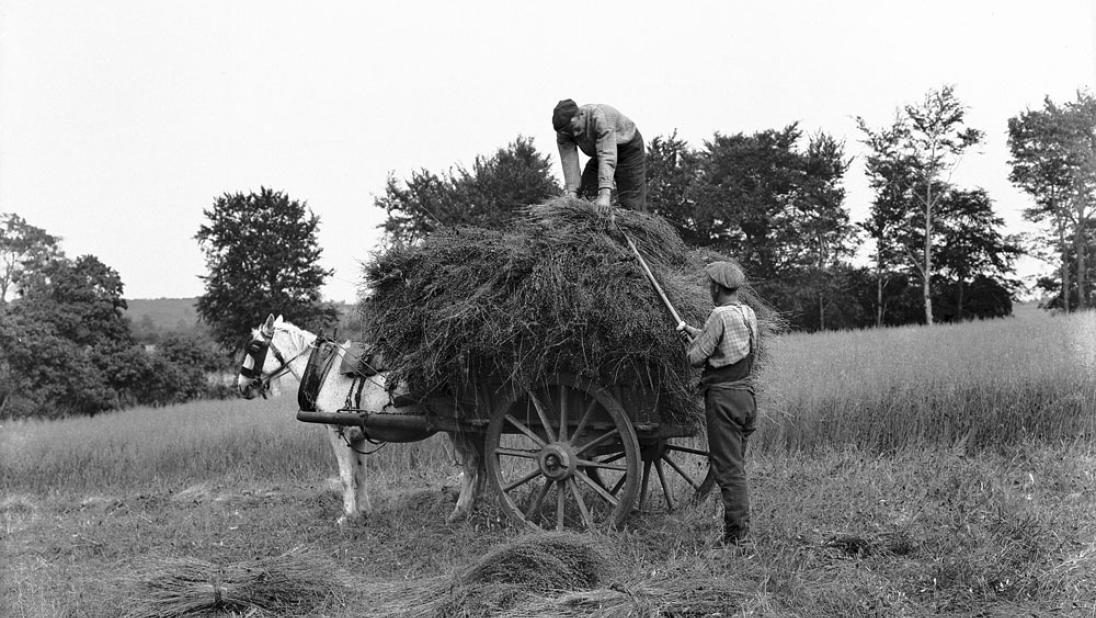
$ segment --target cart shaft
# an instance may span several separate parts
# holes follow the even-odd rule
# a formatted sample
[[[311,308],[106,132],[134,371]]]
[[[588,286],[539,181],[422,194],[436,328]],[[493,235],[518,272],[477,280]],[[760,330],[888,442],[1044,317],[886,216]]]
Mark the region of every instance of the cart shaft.
[[[302,410],[298,412],[296,417],[298,421],[361,428],[366,435],[375,440],[390,442],[411,442],[423,440],[440,430],[427,417],[419,415],[383,414],[361,411],[332,413],[326,412],[311,412]]]

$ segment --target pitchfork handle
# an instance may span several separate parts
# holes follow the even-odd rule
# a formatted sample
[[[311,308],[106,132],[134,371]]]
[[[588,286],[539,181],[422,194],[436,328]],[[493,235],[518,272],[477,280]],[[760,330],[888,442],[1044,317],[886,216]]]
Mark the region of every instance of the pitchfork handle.
[[[675,322],[677,330],[682,330],[685,324],[678,313],[673,306],[655,277],[633,241],[627,234],[622,234],[637,258],[647,278],[652,285]]]

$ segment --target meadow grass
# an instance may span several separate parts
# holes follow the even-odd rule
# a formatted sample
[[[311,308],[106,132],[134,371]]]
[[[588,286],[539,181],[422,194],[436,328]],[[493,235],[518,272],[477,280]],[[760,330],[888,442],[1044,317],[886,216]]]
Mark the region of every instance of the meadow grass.
[[[930,327],[914,326],[876,330],[781,336],[773,344],[773,359],[761,380],[759,429],[751,445],[763,450],[806,451],[852,445],[883,451],[919,446],[964,444],[977,449],[1006,447],[1022,442],[1084,441],[1096,438],[1096,312],[1060,316],[1028,311],[1015,318]]]
[[[330,476],[335,464],[325,427],[295,421],[295,397],[288,395],[276,399],[209,401],[159,408],[137,408],[90,418],[74,418],[48,422],[25,421],[6,423],[0,429],[0,490],[42,492],[176,491],[197,483],[210,481],[227,486],[260,482],[296,483]],[[453,459],[439,435],[422,442],[386,447],[367,460],[370,468],[380,471],[395,469],[412,472],[424,469],[445,468]]]

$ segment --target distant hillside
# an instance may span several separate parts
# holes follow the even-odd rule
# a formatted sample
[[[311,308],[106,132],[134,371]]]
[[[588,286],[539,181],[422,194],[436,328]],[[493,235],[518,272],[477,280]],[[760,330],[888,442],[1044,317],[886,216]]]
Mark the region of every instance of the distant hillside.
[[[127,299],[128,309],[126,313],[134,325],[145,324],[146,318],[156,330],[192,330],[198,323],[198,318],[195,307],[196,298],[160,298],[158,299]]]
[[[151,330],[166,331],[189,331],[200,325],[195,306],[197,298],[160,298],[158,299],[126,299],[128,309],[126,313],[137,331],[142,332]],[[342,317],[354,315],[355,305],[344,303],[336,303]],[[261,319],[266,316],[257,316],[256,325]]]

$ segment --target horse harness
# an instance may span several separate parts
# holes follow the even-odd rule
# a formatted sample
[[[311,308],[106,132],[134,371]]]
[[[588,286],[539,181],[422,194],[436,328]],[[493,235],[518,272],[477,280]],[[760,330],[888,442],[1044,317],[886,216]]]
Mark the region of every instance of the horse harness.
[[[372,379],[384,370],[383,361],[373,347],[362,343],[352,342],[347,346],[338,370],[340,374],[351,378],[351,384],[342,407],[337,412],[351,412],[360,410],[361,395],[367,380]],[[298,405],[300,410],[310,412],[317,411],[317,401],[320,390],[327,377],[334,368],[334,362],[342,346],[333,340],[322,337],[317,337],[302,376],[298,393]],[[375,440],[362,430],[364,440],[379,447],[371,451],[363,451],[355,448],[346,433],[346,427],[340,426],[336,430],[349,449],[361,454],[368,455],[376,452],[385,446],[387,442]]]

